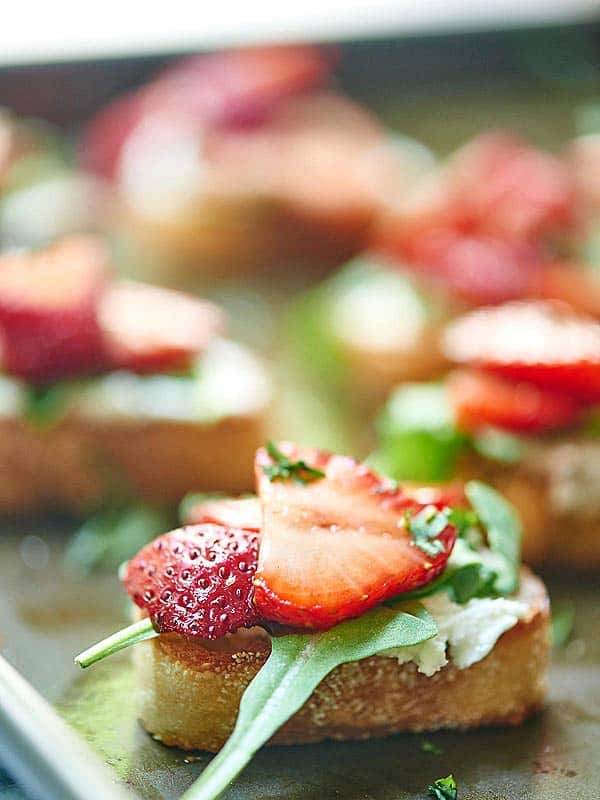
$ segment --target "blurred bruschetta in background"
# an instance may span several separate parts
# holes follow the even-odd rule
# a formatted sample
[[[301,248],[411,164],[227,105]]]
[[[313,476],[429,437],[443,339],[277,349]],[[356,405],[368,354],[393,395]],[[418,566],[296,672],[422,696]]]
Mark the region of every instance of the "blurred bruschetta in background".
[[[181,293],[114,278],[108,253],[97,239],[82,236],[65,239],[37,252],[22,252],[0,256],[0,455],[0,515],[57,510],[84,514],[101,508],[115,499],[141,499],[157,504],[176,504],[187,491],[197,488],[242,491],[252,485],[252,460],[256,445],[265,439],[264,427],[271,394],[270,378],[262,361],[247,348],[222,338],[225,320],[222,311],[211,303]]]
[[[304,268],[314,273],[343,262],[365,246],[385,198],[411,178],[414,157],[366,110],[334,88],[332,74],[335,52],[310,45],[245,49],[187,58],[167,68],[148,84],[110,104],[90,121],[81,143],[82,165],[113,182],[118,198],[118,227],[151,257],[161,280],[213,280],[277,270]]]

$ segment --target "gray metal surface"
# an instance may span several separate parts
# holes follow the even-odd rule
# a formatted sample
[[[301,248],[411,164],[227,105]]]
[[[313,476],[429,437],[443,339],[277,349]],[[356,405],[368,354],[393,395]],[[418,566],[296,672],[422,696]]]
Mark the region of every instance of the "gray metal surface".
[[[553,657],[549,704],[543,713],[519,729],[489,729],[465,734],[405,735],[368,743],[331,744],[263,750],[227,795],[230,800],[277,798],[372,800],[422,800],[429,782],[452,771],[458,779],[461,800],[581,800],[599,797],[600,773],[600,591],[597,582],[549,578],[553,600],[573,599],[577,613],[570,643]],[[88,644],[125,622],[125,601],[115,578],[109,576],[78,579],[64,575],[59,556],[62,540],[57,531],[36,531],[33,538],[5,531],[0,538],[0,633],[4,655],[46,696],[113,770],[144,800],[175,800],[199,773],[210,757],[168,749],[148,737],[136,723],[132,677],[126,653],[81,674],[72,664],[72,656]],[[424,742],[431,742],[443,752],[436,754],[423,749]],[[8,789],[11,800],[19,795]]]

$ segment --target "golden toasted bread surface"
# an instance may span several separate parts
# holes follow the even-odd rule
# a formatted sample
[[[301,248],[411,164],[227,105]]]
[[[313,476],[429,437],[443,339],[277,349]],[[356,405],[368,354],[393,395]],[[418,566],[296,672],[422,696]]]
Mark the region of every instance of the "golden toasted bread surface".
[[[317,742],[326,739],[365,739],[399,732],[471,727],[496,724],[518,724],[543,705],[546,688],[546,672],[549,644],[549,606],[544,584],[527,570],[523,570],[520,597],[529,606],[526,618],[502,635],[488,656],[462,671],[450,663],[429,678],[417,671],[415,663],[400,665],[394,658],[378,656],[336,667],[320,684],[305,705],[273,737],[271,744],[291,744]],[[269,657],[269,639],[260,629],[251,629],[211,644],[171,633],[135,646],[134,657],[138,685],[139,715],[145,728],[165,744],[191,749],[218,751],[232,731],[243,691]]]

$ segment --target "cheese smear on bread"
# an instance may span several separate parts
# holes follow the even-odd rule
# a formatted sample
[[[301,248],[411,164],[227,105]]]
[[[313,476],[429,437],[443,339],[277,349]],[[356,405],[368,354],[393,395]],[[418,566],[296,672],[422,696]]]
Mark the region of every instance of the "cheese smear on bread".
[[[380,655],[396,658],[399,664],[414,662],[418,670],[427,676],[432,676],[450,661],[459,669],[465,669],[484,658],[489,654],[502,634],[513,627],[529,613],[527,604],[518,600],[507,598],[475,598],[461,605],[452,602],[446,593],[439,593],[421,601],[437,624],[438,633],[434,638],[411,647],[395,648],[381,652]]]

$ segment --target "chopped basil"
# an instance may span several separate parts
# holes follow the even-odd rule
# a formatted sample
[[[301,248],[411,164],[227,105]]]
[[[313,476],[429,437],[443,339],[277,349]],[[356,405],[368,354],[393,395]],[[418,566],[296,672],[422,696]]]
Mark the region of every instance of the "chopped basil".
[[[448,525],[449,521],[448,514],[443,511],[439,511],[435,506],[430,505],[423,508],[417,515],[407,517],[407,527],[414,539],[416,546],[428,555],[432,557],[444,551],[444,544],[437,538]]]
[[[466,486],[466,494],[474,509],[446,509],[432,512],[433,506],[427,508],[407,521],[418,546],[430,555],[436,554],[425,549],[432,543],[431,538],[448,523],[455,525],[459,535],[444,571],[438,578],[422,587],[404,595],[405,598],[420,599],[442,591],[447,592],[453,602],[462,604],[475,597],[493,597],[512,594],[518,589],[520,560],[521,525],[514,509],[502,496],[489,486],[472,480]],[[483,536],[480,527],[487,538],[488,549],[483,547]]]
[[[434,743],[429,741],[423,741],[421,745],[422,751],[436,755],[439,755],[443,753],[443,749],[438,746]]]
[[[457,800],[457,784],[452,774],[444,778],[436,779],[428,788],[429,795],[436,800]]]
[[[263,466],[263,470],[271,482],[278,480],[285,480],[292,479],[296,484],[303,485],[325,477],[324,472],[309,465],[303,460],[292,461],[281,452],[273,442],[268,442],[266,450],[275,463]]]

